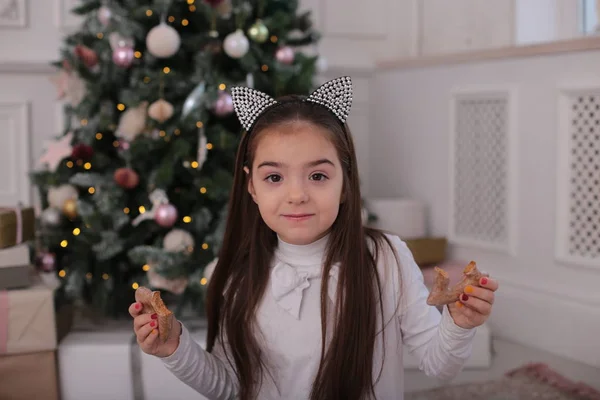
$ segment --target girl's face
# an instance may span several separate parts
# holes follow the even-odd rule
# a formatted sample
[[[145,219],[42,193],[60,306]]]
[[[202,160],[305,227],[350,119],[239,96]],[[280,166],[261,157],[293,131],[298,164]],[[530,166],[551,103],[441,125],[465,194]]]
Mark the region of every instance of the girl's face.
[[[337,217],[342,196],[343,182],[343,171],[335,148],[328,138],[328,133],[325,129],[306,122],[294,122],[265,129],[258,140],[248,187],[249,192],[258,206],[261,215],[266,224],[284,241],[291,244],[300,245],[312,243],[326,235]]]

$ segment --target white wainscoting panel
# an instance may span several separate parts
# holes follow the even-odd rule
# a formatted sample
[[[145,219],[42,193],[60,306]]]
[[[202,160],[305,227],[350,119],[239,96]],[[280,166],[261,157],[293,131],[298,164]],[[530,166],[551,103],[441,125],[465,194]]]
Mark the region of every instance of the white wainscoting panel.
[[[26,0],[0,0],[0,28],[5,27],[23,28],[27,26],[27,4]]]
[[[35,169],[37,161],[44,152],[45,144],[60,132],[60,120],[57,108],[56,89],[50,80],[53,70],[45,65],[22,63],[11,66],[6,64],[0,70],[0,134],[7,143],[0,148],[0,204],[15,205],[18,201],[38,207],[37,188],[33,187],[29,178],[29,172]]]
[[[593,86],[589,85],[559,90],[559,101],[558,112],[559,118],[557,156],[557,209],[556,254],[559,261],[580,266],[594,267],[600,269],[600,85]]]
[[[14,103],[0,102],[0,131],[2,134],[2,146],[0,146],[0,188],[0,204],[5,205],[15,205],[22,201],[25,204],[29,204],[31,200],[29,186],[28,171],[30,156],[29,127],[28,119],[29,117],[29,104],[24,102]]]

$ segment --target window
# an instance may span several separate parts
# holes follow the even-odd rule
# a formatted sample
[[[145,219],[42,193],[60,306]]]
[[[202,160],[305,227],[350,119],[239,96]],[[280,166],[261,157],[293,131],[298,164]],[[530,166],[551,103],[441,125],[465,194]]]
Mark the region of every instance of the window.
[[[592,34],[596,32],[596,28],[598,24],[598,15],[597,4],[596,0],[580,0],[580,10],[579,14],[580,20],[580,31],[585,34]]]

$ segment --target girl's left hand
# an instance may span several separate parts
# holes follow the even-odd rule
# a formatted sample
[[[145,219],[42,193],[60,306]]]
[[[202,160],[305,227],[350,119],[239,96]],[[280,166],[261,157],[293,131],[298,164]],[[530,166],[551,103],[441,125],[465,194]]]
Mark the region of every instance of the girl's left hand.
[[[482,287],[474,286],[467,286],[461,295],[459,301],[448,305],[450,313],[456,325],[466,329],[471,329],[481,325],[486,321],[491,313],[493,302],[494,304],[495,292],[499,286],[497,281],[488,277],[482,277],[479,283]]]

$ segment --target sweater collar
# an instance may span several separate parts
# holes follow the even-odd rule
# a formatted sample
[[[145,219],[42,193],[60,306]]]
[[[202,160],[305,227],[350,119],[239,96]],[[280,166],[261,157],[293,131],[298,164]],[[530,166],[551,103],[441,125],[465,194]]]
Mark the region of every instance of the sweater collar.
[[[329,234],[324,236],[324,237],[306,245],[296,245],[285,242],[278,235],[278,245],[275,251],[275,257],[281,261],[289,264],[293,266],[306,266],[317,265],[321,266],[324,261],[325,252],[329,238]]]

